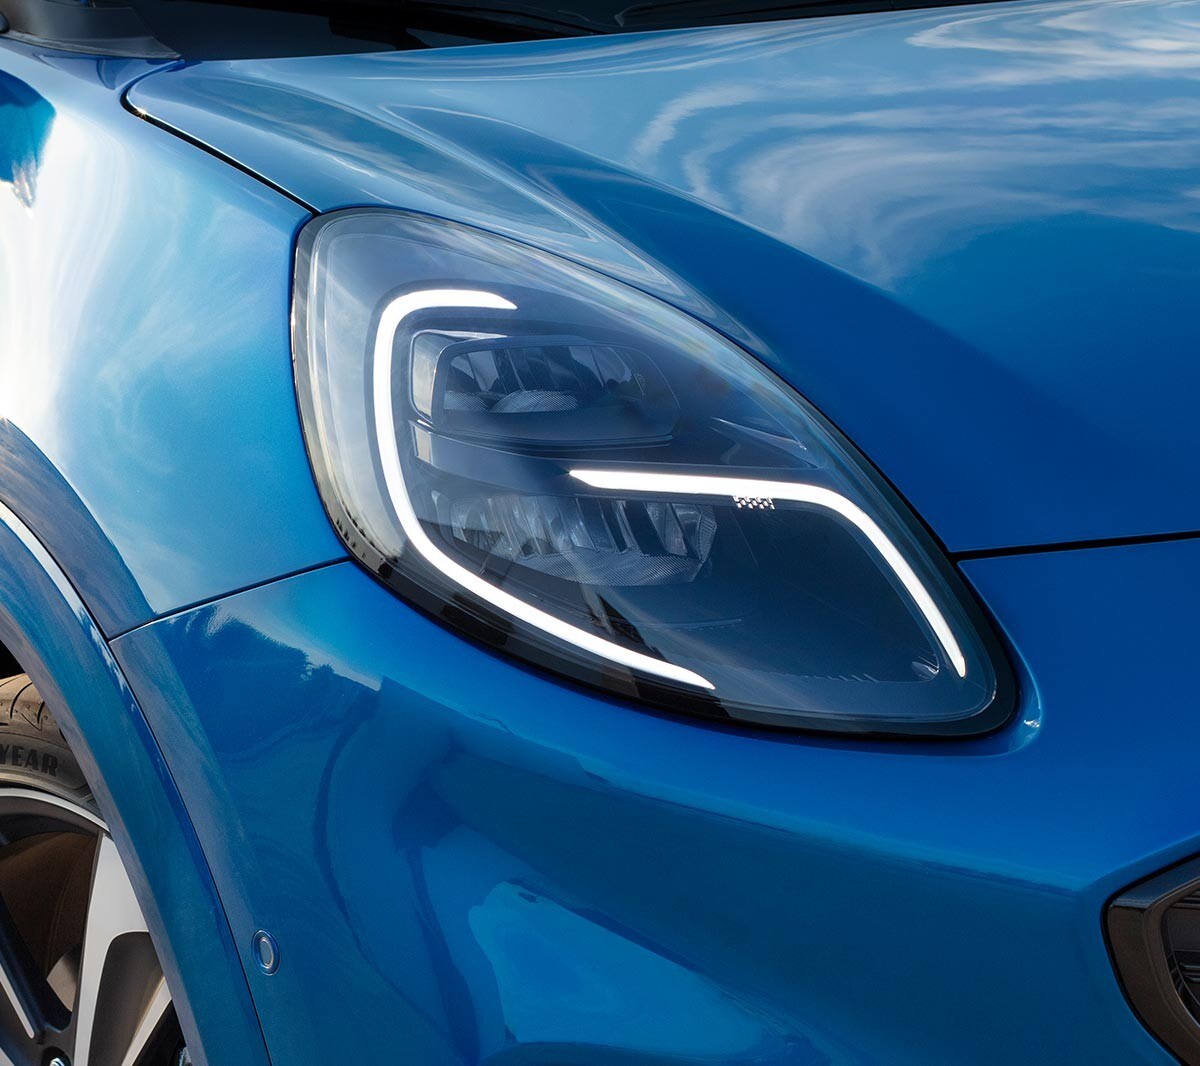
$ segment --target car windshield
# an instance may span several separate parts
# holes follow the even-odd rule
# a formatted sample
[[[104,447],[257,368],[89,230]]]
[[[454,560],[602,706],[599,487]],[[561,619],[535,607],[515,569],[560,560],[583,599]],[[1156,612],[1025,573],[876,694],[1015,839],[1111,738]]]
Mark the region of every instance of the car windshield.
[[[297,3],[272,3],[272,7],[327,15],[349,27],[356,21],[394,27],[420,27],[432,21],[434,12],[446,19],[441,28],[495,37],[562,36],[611,33],[829,15],[930,6],[948,6],[948,2],[980,2],[976,0],[849,0],[642,0],[487,0],[482,4],[468,0],[358,0],[354,2],[301,0]],[[226,0],[241,7],[263,6],[272,0]]]
[[[55,0],[0,0],[0,18],[6,18],[12,35],[55,42],[78,50],[115,54],[158,56],[177,55],[189,59],[261,57],[423,48],[705,26],[979,2],[983,0],[481,0],[167,0],[83,0],[70,4]]]

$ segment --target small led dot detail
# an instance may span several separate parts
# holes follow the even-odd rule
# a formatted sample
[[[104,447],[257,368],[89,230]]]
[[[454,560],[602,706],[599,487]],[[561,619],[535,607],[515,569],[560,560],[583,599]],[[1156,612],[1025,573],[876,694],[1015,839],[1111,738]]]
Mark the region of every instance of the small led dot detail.
[[[737,509],[775,510],[774,500],[770,498],[760,497],[734,497],[735,502]]]

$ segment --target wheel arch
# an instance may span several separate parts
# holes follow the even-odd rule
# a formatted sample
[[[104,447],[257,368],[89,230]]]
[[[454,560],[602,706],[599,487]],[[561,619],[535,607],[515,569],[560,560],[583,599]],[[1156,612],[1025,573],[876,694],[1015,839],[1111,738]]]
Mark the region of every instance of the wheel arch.
[[[11,509],[0,502],[0,664],[28,673],[57,719],[94,792],[128,870],[158,948],[184,1032],[196,1062],[238,1066],[259,1066],[270,1063],[236,944],[184,804],[144,716],[90,611],[50,554]]]

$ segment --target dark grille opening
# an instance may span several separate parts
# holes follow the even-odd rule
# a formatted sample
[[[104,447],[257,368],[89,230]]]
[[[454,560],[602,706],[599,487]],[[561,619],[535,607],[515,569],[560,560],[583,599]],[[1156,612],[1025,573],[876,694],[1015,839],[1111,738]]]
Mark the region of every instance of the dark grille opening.
[[[1107,914],[1107,929],[1114,962],[1127,995],[1137,1014],[1154,1035],[1189,1066],[1200,1066],[1200,859],[1195,859],[1131,887],[1111,902]]]

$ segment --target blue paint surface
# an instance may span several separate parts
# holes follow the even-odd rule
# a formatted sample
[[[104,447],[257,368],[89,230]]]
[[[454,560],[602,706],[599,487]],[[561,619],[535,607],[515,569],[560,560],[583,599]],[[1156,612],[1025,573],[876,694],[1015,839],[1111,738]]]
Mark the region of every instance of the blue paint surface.
[[[1200,727],[1191,680],[1200,540],[973,560],[962,567],[1006,637],[1021,680],[1021,712],[1008,728],[974,741],[891,743],[784,736],[685,721],[586,693],[483,650],[411,609],[343,558],[312,483],[295,407],[288,334],[293,237],[313,209],[379,203],[453,218],[554,251],[658,295],[737,339],[810,397],[885,472],[949,548],[964,551],[1200,529],[1195,473],[1200,212],[1196,2],[1058,0],[737,28],[400,54],[166,67],[69,55],[0,40],[0,501],[0,639],[29,662],[92,772],[160,936],[181,1005],[222,1064],[265,1061],[293,1064],[390,1061],[567,1066],[926,1066],[930,1064],[1148,1066],[1173,1061],[1130,1012],[1110,966],[1100,926],[1105,901],[1125,885],[1200,850],[1191,786]],[[274,182],[299,202],[124,108],[129,103]],[[279,971],[261,974],[251,950],[258,928],[279,938]]]
[[[123,631],[155,615],[342,555],[313,487],[296,416],[288,330],[292,239],[307,213],[246,175],[136,118],[121,106],[121,89],[151,66],[44,52],[0,42],[0,419],[0,498],[13,507],[71,576],[106,634]]]
[[[116,652],[182,785],[239,937],[263,921],[278,935],[287,962],[256,997],[271,1048],[299,1061],[380,1056],[399,1034],[422,1062],[669,1063],[1169,1063],[1126,1006],[1100,934],[1103,904],[1116,890],[1200,848],[1189,795],[1200,721],[1177,667],[1192,654],[1192,578],[1200,579],[1200,543],[1187,542],[975,561],[966,570],[1010,639],[1025,681],[1018,724],[986,739],[921,744],[782,737],[656,716],[568,688],[468,644],[404,605],[347,562],[158,622],[116,641]],[[345,1031],[324,1023],[366,1002],[390,1024]]]
[[[470,222],[585,262],[674,302],[742,340],[828,415],[893,481],[951,550],[972,550],[1200,529],[1200,495],[1189,492],[1200,435],[1193,399],[1200,391],[1200,318],[1193,312],[1200,283],[1200,130],[1195,122],[1196,5],[1186,0],[1068,0],[1001,4],[680,32],[400,54],[205,64],[152,75],[133,88],[135,104],[226,153],[321,209],[380,202]]]
[[[180,794],[143,715],[100,632],[68,580],[44,548],[6,506],[0,506],[0,643],[19,660],[53,713],[86,776],[138,894],[173,995],[175,1009],[198,1066],[268,1066],[269,1060],[244,974],[217,891]]]

